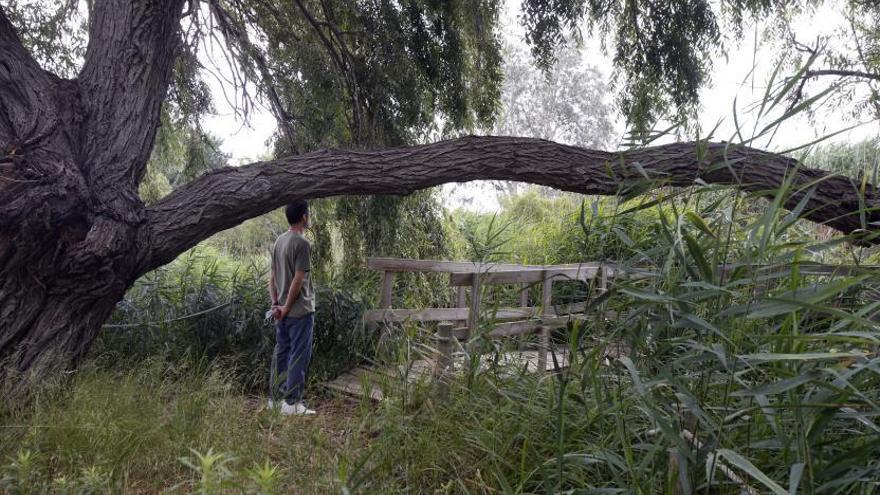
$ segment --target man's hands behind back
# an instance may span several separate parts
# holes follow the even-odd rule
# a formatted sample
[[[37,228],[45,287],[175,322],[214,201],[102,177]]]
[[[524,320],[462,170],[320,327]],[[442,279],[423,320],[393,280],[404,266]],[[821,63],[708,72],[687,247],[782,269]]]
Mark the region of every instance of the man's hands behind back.
[[[277,322],[287,316],[289,309],[281,305],[273,305],[271,309],[272,316]]]

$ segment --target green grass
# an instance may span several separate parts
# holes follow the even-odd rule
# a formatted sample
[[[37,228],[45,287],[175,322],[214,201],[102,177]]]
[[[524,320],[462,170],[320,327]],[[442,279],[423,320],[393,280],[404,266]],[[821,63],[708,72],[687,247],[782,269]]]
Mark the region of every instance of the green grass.
[[[289,493],[295,486],[297,493],[324,493],[338,491],[340,461],[347,456],[356,455],[364,445],[359,436],[357,405],[326,399],[321,401],[322,416],[312,419],[289,419],[265,408],[264,398],[251,396],[229,384],[235,382],[220,365],[173,367],[161,361],[146,361],[131,369],[114,372],[87,364],[63,384],[46,387],[26,409],[2,413],[2,486],[9,493],[142,493],[203,491],[213,493]]]
[[[880,277],[874,273],[812,277],[801,273],[800,263],[850,255],[859,263],[874,256],[872,249],[841,250],[840,238],[816,242],[799,234],[810,226],[788,221],[777,197],[755,208],[756,198],[715,190],[698,190],[665,199],[652,234],[621,248],[621,265],[638,267],[651,276],[635,280],[614,280],[605,296],[591,298],[592,319],[554,335],[557,344],[571,348],[574,364],[560,373],[537,376],[493,368],[453,380],[445,400],[428,384],[396,390],[380,404],[321,397],[316,383],[310,393],[320,414],[317,418],[283,418],[264,409],[259,386],[240,377],[262,375],[266,359],[243,361],[240,352],[205,354],[155,352],[139,359],[124,355],[124,336],[59,383],[46,383],[26,409],[0,412],[2,489],[10,493],[609,493],[661,494],[681,491],[699,494],[738,493],[872,494],[880,490],[880,337],[876,321]],[[615,235],[619,211],[612,209],[599,217],[582,220],[594,237]],[[407,350],[431,343],[411,329],[386,356],[408,356]],[[759,263],[788,267],[770,274],[742,268],[720,274],[719,265]],[[210,283],[185,291],[178,311],[188,311]],[[605,356],[605,349],[622,344],[632,350],[619,360]],[[208,331],[205,321],[167,331]],[[489,342],[475,341],[468,348],[490,350]],[[602,308],[614,309],[616,316],[601,317]],[[332,351],[319,359],[334,360]],[[205,279],[196,269],[190,276]]]

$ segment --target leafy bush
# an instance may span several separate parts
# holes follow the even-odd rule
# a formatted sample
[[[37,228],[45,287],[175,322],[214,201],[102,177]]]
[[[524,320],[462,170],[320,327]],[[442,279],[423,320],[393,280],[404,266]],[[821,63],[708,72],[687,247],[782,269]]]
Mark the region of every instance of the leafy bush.
[[[92,351],[93,356],[110,355],[122,360],[136,360],[159,356],[171,363],[193,359],[222,360],[234,371],[237,381],[255,389],[264,389],[274,342],[274,325],[264,319],[267,308],[265,259],[238,261],[223,256],[211,248],[202,247],[188,253],[170,265],[151,273],[139,280],[122,301],[107,327],[100,333]],[[358,296],[339,290],[319,288],[316,292],[316,320],[310,383],[315,384],[331,378],[373,356],[375,341],[361,323],[365,305]]]
[[[481,214],[460,210],[453,212],[448,219],[455,256],[468,259],[486,259],[527,264],[560,264],[590,261],[612,261],[626,259],[637,254],[636,247],[641,245],[653,235],[663,209],[640,207],[640,203],[650,203],[653,198],[644,196],[628,202],[615,198],[586,196],[566,193],[548,197],[541,188],[529,188],[524,193],[503,198],[500,212],[496,214]]]

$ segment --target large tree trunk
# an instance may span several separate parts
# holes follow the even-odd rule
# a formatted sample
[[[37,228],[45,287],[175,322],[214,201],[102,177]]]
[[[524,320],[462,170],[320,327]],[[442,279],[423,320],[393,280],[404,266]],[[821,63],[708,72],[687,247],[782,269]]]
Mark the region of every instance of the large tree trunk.
[[[98,0],[94,3],[86,61],[78,80],[63,80],[39,67],[23,47],[5,15],[0,8],[0,385],[12,398],[27,390],[29,379],[66,370],[77,363],[120,298],[138,275],[136,255],[143,247],[139,240],[147,216],[136,191],[152,147],[174,57],[182,0],[156,0],[149,2],[131,2],[124,0]]]
[[[402,194],[447,182],[487,179],[524,181],[582,193],[608,195],[662,185],[687,186],[699,181],[737,186],[748,191],[770,194],[792,175],[793,192],[784,202],[790,208],[807,199],[799,214],[845,232],[876,229],[880,198],[875,190],[842,177],[800,168],[792,159],[751,148],[720,143],[681,143],[617,153],[582,149],[528,138],[470,137],[426,145],[375,151],[324,151],[208,173],[147,209],[136,196],[154,138],[174,56],[182,0],[95,0],[86,63],[77,81],[63,80],[41,69],[25,51],[0,8],[0,363],[0,386],[12,385],[15,392],[26,392],[29,380],[75,366],[124,292],[139,276],[166,263],[210,235],[296,199],[348,194]],[[874,242],[873,231],[863,238]]]

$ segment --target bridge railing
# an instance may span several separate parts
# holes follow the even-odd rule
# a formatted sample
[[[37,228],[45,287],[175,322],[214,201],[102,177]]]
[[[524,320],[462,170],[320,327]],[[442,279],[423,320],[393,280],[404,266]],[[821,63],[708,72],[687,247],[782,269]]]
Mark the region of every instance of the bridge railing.
[[[402,322],[406,321],[427,322],[449,321],[458,323],[457,335],[464,329],[471,330],[478,327],[482,287],[488,285],[514,285],[520,288],[520,305],[516,307],[502,307],[494,311],[495,320],[534,320],[535,325],[541,321],[584,312],[586,304],[580,303],[552,306],[551,301],[553,283],[557,281],[577,281],[588,282],[597,278],[598,291],[604,291],[610,278],[617,276],[617,268],[599,263],[589,263],[543,266],[494,263],[478,263],[461,261],[418,260],[391,258],[368,258],[366,268],[381,272],[381,295],[379,308],[367,311],[364,317],[366,322]],[[396,274],[401,272],[448,273],[450,279],[449,286],[455,293],[455,306],[450,308],[428,308],[412,309],[392,307],[393,280]],[[507,336],[515,334],[517,329],[528,327],[525,321],[498,328],[497,336]],[[534,285],[542,285],[542,297],[539,304],[529,305],[528,290]]]
[[[546,370],[550,329],[563,327],[573,319],[603,318],[609,315],[603,308],[586,313],[590,292],[585,301],[562,305],[552,305],[553,284],[562,281],[588,282],[592,290],[603,293],[615,279],[633,280],[653,276],[648,272],[607,263],[593,262],[549,266],[459,261],[425,260],[390,258],[368,258],[367,268],[381,273],[381,295],[379,308],[367,311],[363,319],[368,323],[413,321],[438,324],[437,340],[438,348],[437,367],[445,369],[452,361],[452,341],[467,340],[480,325],[482,294],[484,286],[511,285],[519,289],[519,306],[492,308],[493,322],[482,336],[495,339],[530,334],[537,334],[537,369]],[[393,307],[392,297],[395,275],[404,272],[449,274],[448,289],[454,292],[453,307],[412,309]],[[754,277],[757,298],[792,270],[792,265],[726,265],[715,268],[714,281],[721,284],[739,269],[737,278]],[[830,277],[880,274],[880,265],[829,265],[814,263],[798,263],[797,269],[799,276]],[[540,285],[540,298],[529,298],[531,289]],[[877,318],[879,313],[870,315],[871,320]]]
[[[479,295],[484,285],[518,285],[520,289],[520,305],[516,307],[503,307],[495,311],[495,319],[501,321],[514,320],[545,319],[582,313],[586,307],[585,303],[579,303],[555,306],[551,304],[553,282],[564,281],[594,282],[600,293],[606,290],[610,280],[621,277],[631,279],[650,276],[648,272],[622,268],[614,264],[594,262],[559,265],[526,265],[503,263],[481,263],[465,261],[422,260],[394,258],[367,258],[367,268],[381,273],[381,295],[379,309],[366,311],[365,322],[434,322],[449,321],[458,323],[459,330],[476,328],[480,312],[481,299]],[[449,287],[455,292],[455,306],[448,308],[422,308],[418,309],[396,308],[392,306],[393,282],[396,274],[401,272],[448,273],[450,277]],[[797,270],[801,276],[854,276],[864,274],[880,274],[880,265],[831,265],[815,263],[800,263]],[[792,265],[722,265],[715,269],[716,277],[726,277],[738,269],[745,269],[754,274],[759,282],[770,282],[792,270]],[[540,304],[529,305],[529,288],[539,284],[543,287]]]
[[[449,331],[446,323],[452,326],[451,337],[458,340],[467,340],[475,329],[479,329],[483,287],[491,285],[512,285],[520,289],[519,306],[493,308],[493,325],[483,336],[494,339],[537,333],[538,369],[546,368],[546,353],[549,343],[550,329],[563,327],[572,319],[585,319],[586,301],[562,305],[553,305],[551,299],[554,282],[561,281],[593,282],[599,292],[606,290],[609,279],[621,275],[615,266],[598,263],[587,263],[543,266],[502,263],[480,263],[465,261],[422,260],[391,258],[368,258],[367,268],[381,273],[381,295],[379,308],[367,311],[364,317],[366,323],[393,322],[435,322],[444,326],[443,331]],[[395,275],[402,272],[449,273],[449,289],[454,291],[454,308],[392,308],[393,283]],[[541,300],[530,306],[529,290],[535,286],[541,286]],[[440,356],[442,362],[450,361],[449,356]],[[440,349],[451,349],[447,344]],[[438,334],[440,340],[447,338]]]

